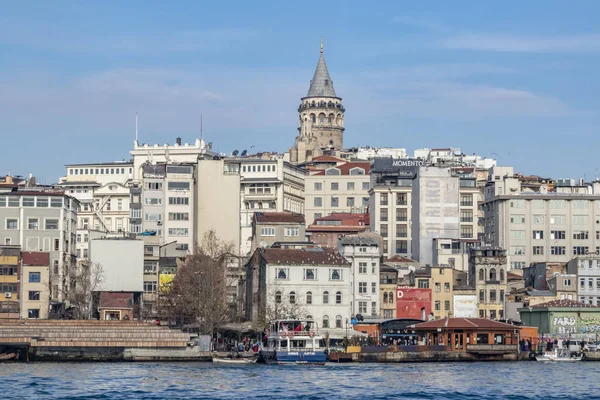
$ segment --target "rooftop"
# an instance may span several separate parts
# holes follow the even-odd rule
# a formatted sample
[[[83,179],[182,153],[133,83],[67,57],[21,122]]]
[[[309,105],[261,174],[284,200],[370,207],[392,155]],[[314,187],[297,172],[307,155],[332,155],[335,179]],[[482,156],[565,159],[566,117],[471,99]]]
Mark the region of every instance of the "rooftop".
[[[595,308],[599,310],[600,306],[596,306],[588,304],[573,300],[564,299],[560,300],[555,300],[539,304],[529,307],[530,308],[588,308]]]
[[[364,174],[359,175],[361,176],[368,175],[371,169],[371,163],[367,161],[351,161],[340,165],[330,167],[326,170],[320,170],[312,175],[326,175],[326,171],[331,169],[335,169],[339,170],[341,175],[350,175],[350,171],[356,168],[364,169]]]
[[[303,224],[305,223],[305,219],[303,214],[294,213],[288,212],[254,212],[254,218],[255,222],[263,224],[266,223],[296,223]]]
[[[391,257],[384,260],[384,263],[416,263],[416,261],[409,258],[398,255],[395,255]]]
[[[260,250],[262,256],[267,263],[277,265],[350,265],[350,263],[336,251],[319,248],[295,249],[265,248]]]
[[[437,330],[438,328],[461,329],[481,329],[503,331],[501,330],[510,331],[516,330],[515,326],[487,319],[475,318],[449,318],[445,319],[440,319],[421,323],[414,325],[414,330]]]
[[[309,90],[306,97],[337,97],[325,61],[323,54],[323,49],[321,44],[321,52],[315,72],[310,84]]]
[[[100,308],[106,308],[127,309],[133,307],[133,293],[111,292],[100,292]]]
[[[345,245],[368,246],[379,246],[379,240],[374,237],[358,235],[347,235],[339,239],[341,245]]]
[[[48,252],[21,252],[21,256],[23,265],[32,266],[50,266],[50,257]]]

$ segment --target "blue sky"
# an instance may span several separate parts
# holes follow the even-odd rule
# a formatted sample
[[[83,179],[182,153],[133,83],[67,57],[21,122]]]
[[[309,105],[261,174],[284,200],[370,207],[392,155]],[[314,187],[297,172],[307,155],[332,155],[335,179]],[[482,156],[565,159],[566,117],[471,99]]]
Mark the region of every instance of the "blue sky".
[[[519,172],[556,177],[598,177],[600,82],[598,75],[600,56],[600,1],[411,2],[326,1],[317,4],[279,1],[268,2],[132,1],[91,2],[0,2],[0,131],[5,149],[0,160],[0,173],[34,174],[46,182],[57,181],[67,163],[108,161],[128,158],[135,131],[135,112],[140,114],[140,142],[172,144],[178,135],[190,143],[199,135],[200,113],[204,121],[204,135],[221,152],[250,148],[283,152],[293,144],[297,125],[297,107],[309,84],[318,59],[320,36],[324,37],[326,60],[338,95],[342,97],[346,108],[345,146],[368,145],[414,148],[454,146],[466,152],[495,157],[500,165],[514,165]]]

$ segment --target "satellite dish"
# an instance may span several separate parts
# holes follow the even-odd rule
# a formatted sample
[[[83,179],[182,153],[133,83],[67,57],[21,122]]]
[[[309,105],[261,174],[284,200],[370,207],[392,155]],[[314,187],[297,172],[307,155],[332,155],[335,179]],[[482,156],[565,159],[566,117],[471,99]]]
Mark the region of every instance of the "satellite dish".
[[[265,241],[261,241],[259,245],[261,248],[266,248],[268,246],[266,242]]]
[[[241,154],[242,158],[243,157],[247,155],[247,150],[243,150]]]
[[[239,153],[239,151],[238,150],[234,150],[232,154],[233,156],[237,156]]]

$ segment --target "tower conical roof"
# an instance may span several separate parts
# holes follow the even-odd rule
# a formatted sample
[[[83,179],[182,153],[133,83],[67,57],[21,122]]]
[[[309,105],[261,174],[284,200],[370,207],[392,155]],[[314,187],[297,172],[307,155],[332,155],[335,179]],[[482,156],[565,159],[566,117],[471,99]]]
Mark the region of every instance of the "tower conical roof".
[[[310,86],[308,93],[306,97],[337,97],[325,61],[322,50],[321,52],[317,66],[312,80]]]

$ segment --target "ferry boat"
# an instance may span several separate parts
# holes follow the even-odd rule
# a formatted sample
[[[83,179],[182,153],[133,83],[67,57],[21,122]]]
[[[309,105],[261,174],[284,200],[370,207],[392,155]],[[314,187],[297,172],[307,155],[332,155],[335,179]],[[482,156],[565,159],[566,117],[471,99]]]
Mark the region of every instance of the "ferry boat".
[[[265,347],[259,351],[259,357],[257,362],[269,364],[311,364],[324,365],[326,361],[327,355],[325,344],[323,337],[318,334],[318,328],[316,323],[310,320],[306,320],[288,319],[290,320],[276,320],[271,322],[269,330],[267,334],[267,342]]]

